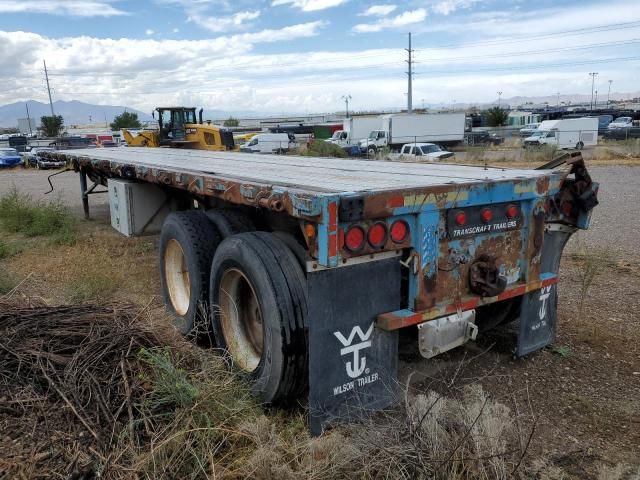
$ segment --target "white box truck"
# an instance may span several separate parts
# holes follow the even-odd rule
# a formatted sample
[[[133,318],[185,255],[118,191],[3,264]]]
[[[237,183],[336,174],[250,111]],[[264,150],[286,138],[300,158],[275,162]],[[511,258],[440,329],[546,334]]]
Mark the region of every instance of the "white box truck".
[[[579,150],[587,146],[597,146],[599,118],[595,117],[584,117],[583,118],[552,120],[542,122],[537,131],[531,136],[524,139],[523,147],[536,147],[544,145],[552,145],[562,149],[567,149],[574,148]]]
[[[371,153],[387,146],[395,150],[408,143],[432,143],[452,145],[463,141],[465,130],[465,113],[437,114],[391,114],[382,116],[382,125],[380,129],[371,131],[366,139],[360,141],[359,146],[362,153]]]
[[[359,141],[368,137],[371,131],[381,128],[382,124],[381,116],[358,116],[344,119],[343,124],[343,129],[335,131],[333,135],[327,142],[335,144],[341,147],[348,147],[351,145],[357,145]]]

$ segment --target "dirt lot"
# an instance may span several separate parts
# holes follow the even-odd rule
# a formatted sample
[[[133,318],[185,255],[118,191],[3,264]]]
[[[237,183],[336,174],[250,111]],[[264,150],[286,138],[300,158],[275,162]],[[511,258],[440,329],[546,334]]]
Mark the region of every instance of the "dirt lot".
[[[634,478],[597,475],[602,466],[629,465],[640,468],[640,280],[640,226],[632,220],[640,217],[637,187],[640,183],[640,167],[591,167],[592,176],[600,183],[600,204],[594,212],[592,229],[572,238],[561,267],[558,337],[555,346],[522,360],[514,360],[501,346],[502,337],[497,334],[481,342],[428,361],[409,353],[401,357],[401,373],[417,389],[433,389],[454,377],[459,385],[480,383],[490,395],[519,414],[523,430],[534,431],[528,453],[532,463],[541,465],[547,478]],[[51,250],[29,249],[5,261],[9,269],[23,277],[32,273],[28,284],[30,291],[50,302],[125,299],[141,305],[158,302],[158,280],[156,270],[156,238],[124,239],[109,229],[106,195],[96,195],[90,200],[94,220],[81,226],[89,232],[80,245],[57,247]],[[15,187],[38,198],[49,188],[44,172],[14,170],[0,172],[0,195]],[[55,196],[81,212],[77,177],[71,172],[53,178]],[[82,254],[93,261],[79,264],[75,259]]]

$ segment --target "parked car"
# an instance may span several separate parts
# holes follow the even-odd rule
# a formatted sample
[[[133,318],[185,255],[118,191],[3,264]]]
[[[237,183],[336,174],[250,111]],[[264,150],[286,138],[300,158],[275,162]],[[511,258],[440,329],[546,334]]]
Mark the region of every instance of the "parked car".
[[[628,127],[624,128],[617,128],[611,129],[604,133],[604,138],[611,140],[620,140],[635,139],[640,138],[640,127]]]
[[[486,131],[478,131],[476,132],[469,132],[465,133],[465,142],[469,145],[480,145],[484,144],[497,145],[504,143],[504,137],[499,136],[494,133],[490,133]]]
[[[631,127],[633,126],[632,117],[624,116],[626,117],[619,117],[609,124],[608,128],[611,129],[624,128]]]
[[[437,161],[446,159],[454,156],[454,153],[442,150],[438,145],[431,143],[412,143],[403,145],[399,154],[393,154],[389,157],[395,160],[414,160]]]
[[[539,122],[537,123],[532,123],[524,125],[524,127],[519,130],[519,133],[521,137],[529,137],[539,128],[540,124]]]
[[[61,168],[65,166],[65,162],[58,160],[54,160],[43,158],[41,154],[48,151],[54,151],[55,149],[51,147],[33,147],[30,151],[23,154],[23,158],[26,166],[27,164],[31,167],[41,169],[57,168]]]
[[[0,148],[0,167],[12,167],[22,165],[23,161],[21,157],[15,148]]]

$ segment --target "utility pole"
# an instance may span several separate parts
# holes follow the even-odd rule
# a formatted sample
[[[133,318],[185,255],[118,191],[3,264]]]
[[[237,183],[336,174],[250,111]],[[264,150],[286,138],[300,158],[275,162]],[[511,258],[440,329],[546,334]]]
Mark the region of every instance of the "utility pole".
[[[557,92],[557,107],[559,107],[560,102],[559,97],[560,99],[560,92]]]
[[[341,98],[345,101],[345,105],[346,105],[345,109],[346,113],[346,118],[350,117],[349,116],[349,100],[351,100],[353,98],[349,95],[343,95]]]
[[[597,110],[598,94],[598,90],[595,90],[595,97],[594,106]]]
[[[49,100],[50,104],[51,114],[52,117],[55,116],[52,99],[51,95],[51,91],[48,77],[48,73],[46,65],[46,61],[43,59],[44,68],[47,87]]]
[[[501,96],[503,92],[501,91],[499,91],[495,93],[499,94],[498,95],[498,108],[502,107],[501,106]]]
[[[28,103],[25,103],[26,110],[27,116],[27,121],[28,121],[30,137],[33,135],[32,129],[30,121],[30,116],[28,107]]]
[[[591,100],[591,102],[590,110],[594,110],[593,109],[594,92],[595,78],[598,74],[598,72],[590,72],[589,74],[592,78]]]
[[[609,107],[610,99],[611,85],[613,81],[614,80],[608,80],[608,84],[609,84],[608,88],[607,103],[607,107]]]
[[[413,50],[411,44],[411,34],[409,31],[408,38],[408,49],[404,49],[408,52],[408,60],[405,61],[408,63],[408,71],[406,72],[408,76],[407,106],[408,113],[412,113],[412,87],[413,65],[413,61],[412,56]]]

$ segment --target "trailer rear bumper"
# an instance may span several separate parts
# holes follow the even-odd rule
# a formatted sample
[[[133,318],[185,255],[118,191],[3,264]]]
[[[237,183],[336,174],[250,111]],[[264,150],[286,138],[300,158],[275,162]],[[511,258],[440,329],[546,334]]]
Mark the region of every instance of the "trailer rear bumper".
[[[535,281],[524,284],[516,285],[506,289],[498,295],[493,297],[476,297],[461,303],[451,303],[444,306],[435,307],[431,309],[420,311],[415,311],[408,309],[402,309],[391,312],[381,314],[377,316],[376,326],[381,329],[387,331],[391,331],[407,327],[450,315],[459,311],[463,312],[474,309],[480,306],[524,295],[530,292],[548,287],[557,283],[558,279],[556,274],[542,274],[542,281]]]

